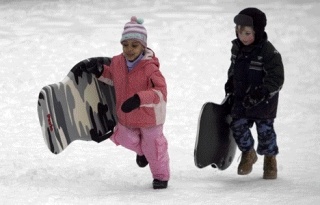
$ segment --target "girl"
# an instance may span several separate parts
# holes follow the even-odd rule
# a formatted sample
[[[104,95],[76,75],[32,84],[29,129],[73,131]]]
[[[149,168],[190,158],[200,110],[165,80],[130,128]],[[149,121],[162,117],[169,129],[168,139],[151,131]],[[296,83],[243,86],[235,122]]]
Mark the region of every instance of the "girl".
[[[160,64],[153,51],[147,47],[147,32],[145,28],[142,24],[144,21],[133,16],[130,22],[125,24],[123,33],[120,41],[123,49],[123,53],[113,57],[110,66],[105,66],[98,65],[88,71],[95,74],[103,82],[114,85],[116,96],[116,104],[118,123],[111,138],[116,145],[120,145],[137,153],[136,162],[141,167],[149,166],[153,176],[153,188],[158,189],[167,188],[168,181],[170,177],[168,148],[167,141],[163,133],[163,125],[165,121],[167,94],[167,88],[165,79],[159,69]]]

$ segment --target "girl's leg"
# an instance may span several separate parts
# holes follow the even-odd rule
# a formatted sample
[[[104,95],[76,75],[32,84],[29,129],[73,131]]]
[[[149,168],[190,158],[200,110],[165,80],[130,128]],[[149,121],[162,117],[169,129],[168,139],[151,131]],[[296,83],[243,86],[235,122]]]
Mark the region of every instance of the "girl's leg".
[[[109,138],[117,145],[120,145],[135,152],[139,155],[143,155],[143,153],[141,149],[140,130],[138,129],[131,129],[124,126],[119,123],[118,123],[115,129],[115,131],[113,135]]]
[[[277,155],[278,153],[278,148],[276,138],[277,138],[273,125],[274,121],[273,119],[269,119],[267,120],[257,120],[256,122],[258,137],[258,147],[257,151],[260,155],[264,155],[268,156]]]
[[[154,127],[148,128],[140,128],[141,132],[142,138],[141,146],[143,153],[147,159],[154,179],[157,179],[163,181],[168,181],[170,177],[169,159],[168,148],[168,144],[166,139],[164,135],[163,134],[163,125],[159,125]]]

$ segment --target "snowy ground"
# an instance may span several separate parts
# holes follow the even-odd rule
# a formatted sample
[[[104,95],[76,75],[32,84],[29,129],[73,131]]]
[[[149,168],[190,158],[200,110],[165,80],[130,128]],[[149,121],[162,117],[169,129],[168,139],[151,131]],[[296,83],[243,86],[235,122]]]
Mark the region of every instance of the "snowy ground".
[[[262,0],[250,1],[223,0],[197,1],[178,0],[154,1],[140,0],[133,3],[129,1],[75,0],[26,1],[7,0],[0,3],[0,91],[1,101],[0,135],[0,204],[265,204],[315,204],[320,202],[320,131],[319,90],[320,86],[319,67],[320,2],[316,0],[307,0],[283,1],[271,0],[266,3]],[[92,142],[75,142],[59,155],[53,155],[44,144],[36,110],[38,93],[43,86],[62,80],[72,66],[79,61],[92,56],[112,56],[121,52],[119,41],[123,26],[133,14],[144,18],[148,32],[149,46],[155,51],[161,62],[161,69],[166,77],[168,85],[168,114],[164,130],[169,142],[172,176],[167,190],[153,190],[151,186],[152,179],[149,169],[138,168],[135,162],[135,154],[121,147],[117,147],[108,140],[100,144]],[[225,172],[210,168],[199,169],[194,166],[193,156],[198,114],[203,103],[207,101],[220,102],[224,96],[223,88],[230,61],[231,40],[235,37],[233,18],[240,10],[249,6],[255,6],[266,12],[268,20],[267,30],[270,40],[282,55],[285,68],[286,81],[281,94],[278,116],[275,123],[280,151],[278,158],[278,179],[269,181],[262,180],[262,156],[257,163],[249,176],[238,176],[236,172],[238,163],[237,159]]]

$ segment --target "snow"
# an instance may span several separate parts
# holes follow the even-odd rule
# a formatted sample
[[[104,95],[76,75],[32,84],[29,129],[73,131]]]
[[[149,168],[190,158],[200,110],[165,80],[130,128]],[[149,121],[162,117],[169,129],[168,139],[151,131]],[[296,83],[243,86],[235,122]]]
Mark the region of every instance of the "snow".
[[[146,1],[115,0],[106,2],[101,0],[51,0],[9,1],[0,2],[0,66],[0,90],[1,102],[0,135],[0,204],[266,204],[315,204],[320,202],[320,126],[320,113],[319,38],[320,28],[319,1],[313,0],[278,1],[274,0],[239,1],[233,0],[190,1],[186,0]],[[153,190],[151,184],[152,178],[148,168],[140,169],[135,162],[135,154],[122,147],[116,147],[109,139],[99,144],[92,142],[75,142],[59,155],[54,155],[46,148],[42,135],[37,114],[37,100],[40,89],[46,85],[61,81],[73,65],[86,58],[97,56],[111,56],[121,53],[121,47],[119,42],[124,23],[133,15],[144,18],[148,34],[149,46],[155,51],[161,62],[161,69],[167,80],[169,94],[167,120],[165,126],[165,134],[169,142],[169,152],[171,159],[171,179],[166,190]],[[193,154],[199,112],[203,103],[207,101],[220,102],[224,96],[224,85],[230,61],[231,40],[235,37],[233,18],[241,9],[251,6],[258,7],[267,14],[268,24],[266,29],[270,40],[282,55],[285,68],[285,84],[281,93],[278,114],[275,124],[280,152],[278,156],[278,180],[262,180],[263,159],[261,155],[251,174],[247,176],[237,176],[239,150],[232,165],[225,172],[209,167],[200,170],[194,165]]]

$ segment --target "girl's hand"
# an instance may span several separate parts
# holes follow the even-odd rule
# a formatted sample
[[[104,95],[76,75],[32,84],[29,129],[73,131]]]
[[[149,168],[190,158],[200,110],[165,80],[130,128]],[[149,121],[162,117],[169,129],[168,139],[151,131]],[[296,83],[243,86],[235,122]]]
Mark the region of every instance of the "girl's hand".
[[[126,113],[128,113],[137,108],[140,107],[140,99],[138,95],[136,93],[135,95],[131,97],[124,102],[121,107],[121,110]]]

